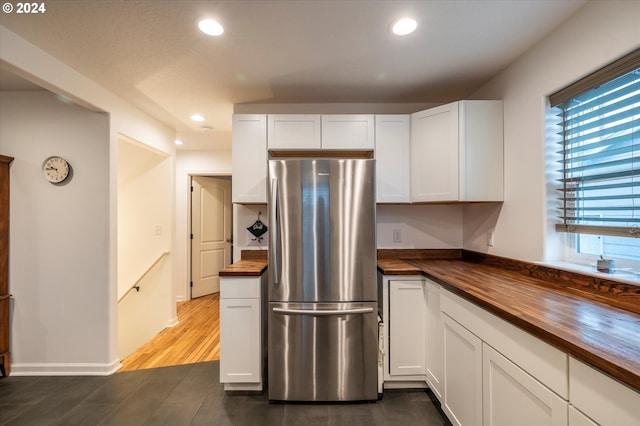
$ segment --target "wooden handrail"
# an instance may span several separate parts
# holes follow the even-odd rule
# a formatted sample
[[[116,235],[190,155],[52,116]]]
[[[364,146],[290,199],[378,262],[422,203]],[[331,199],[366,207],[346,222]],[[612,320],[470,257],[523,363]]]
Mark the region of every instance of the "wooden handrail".
[[[163,257],[169,254],[169,251],[162,252],[160,255],[134,283],[130,287],[118,300],[118,304],[122,300],[134,289],[138,292],[140,287],[139,284],[144,278],[160,261]]]

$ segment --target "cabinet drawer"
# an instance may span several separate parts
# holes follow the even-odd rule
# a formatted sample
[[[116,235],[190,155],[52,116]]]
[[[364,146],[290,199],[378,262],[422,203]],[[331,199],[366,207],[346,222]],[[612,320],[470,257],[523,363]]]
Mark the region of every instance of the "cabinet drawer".
[[[574,358],[569,357],[569,378],[570,400],[571,404],[601,425],[605,426],[610,425],[614,426],[621,425],[638,425],[640,420],[640,394],[630,388]]]
[[[514,326],[472,303],[467,301],[452,293],[443,289],[441,296],[441,310],[446,313],[476,335],[563,398],[568,400],[568,355],[555,348],[532,335]]]
[[[221,277],[220,282],[220,299],[237,298],[261,298],[261,281],[260,277]]]

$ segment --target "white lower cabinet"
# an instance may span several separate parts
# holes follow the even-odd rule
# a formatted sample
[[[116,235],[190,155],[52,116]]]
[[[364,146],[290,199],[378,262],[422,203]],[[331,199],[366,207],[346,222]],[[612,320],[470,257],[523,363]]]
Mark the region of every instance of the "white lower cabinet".
[[[459,426],[613,426],[640,425],[640,393],[476,305],[428,279],[419,277],[385,276],[379,278],[383,284],[383,316],[385,323],[385,388],[429,386],[440,401],[442,409],[452,424]]]
[[[483,342],[483,390],[482,394],[483,404],[483,426],[567,426],[567,415],[568,403],[523,370],[488,345]]]
[[[262,390],[263,384],[262,377],[265,351],[264,346],[265,317],[262,307],[262,295],[266,273],[260,277],[221,277],[220,312],[220,382],[224,384],[225,390]]]
[[[444,393],[441,407],[453,425],[468,426],[482,425],[482,341],[475,335],[445,314],[443,315],[444,333]]]
[[[570,405],[568,409],[569,418],[568,419],[568,425],[571,426],[598,426],[598,425],[581,412],[574,407]]]
[[[570,401],[572,405],[598,424],[605,426],[632,425],[640,425],[640,393],[578,360],[569,356],[569,377]]]
[[[425,279],[425,284],[427,300],[426,319],[426,347],[425,378],[430,388],[440,402],[442,401],[444,366],[444,354],[443,350],[444,342],[444,328],[440,306],[440,285],[428,279]]]
[[[388,318],[389,338],[389,348],[388,352],[389,366],[389,376],[404,376],[425,375],[425,319],[426,313],[424,280],[413,281],[407,280],[389,280],[389,314]]]
[[[384,388],[425,388],[425,349],[427,336],[425,327],[426,317],[426,290],[424,284],[424,279],[420,276],[391,276],[379,274],[378,279],[384,325],[383,330],[383,343],[382,364]]]

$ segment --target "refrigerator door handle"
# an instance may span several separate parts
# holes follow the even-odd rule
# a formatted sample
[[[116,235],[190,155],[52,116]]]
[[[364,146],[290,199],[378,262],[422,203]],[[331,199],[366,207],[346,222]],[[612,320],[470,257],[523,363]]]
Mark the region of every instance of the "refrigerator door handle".
[[[280,219],[278,201],[278,178],[272,178],[271,183],[270,217],[273,219],[272,231],[270,241],[271,245],[270,250],[270,255],[272,258],[271,266],[273,270],[273,284],[278,286],[280,279],[280,246],[279,223]]]
[[[374,312],[372,307],[364,307],[362,308],[357,308],[345,310],[323,310],[299,309],[273,308],[273,312],[286,315],[302,315],[321,316],[344,315],[365,314]]]

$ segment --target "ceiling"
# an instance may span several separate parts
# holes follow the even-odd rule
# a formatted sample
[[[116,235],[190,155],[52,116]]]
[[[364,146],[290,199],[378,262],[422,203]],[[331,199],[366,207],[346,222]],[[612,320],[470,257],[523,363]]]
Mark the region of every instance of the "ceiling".
[[[185,0],[73,1],[47,0],[45,13],[36,15],[0,14],[0,24],[131,103],[174,128],[185,144],[181,149],[226,149],[230,146],[231,117],[235,104],[278,103],[443,103],[467,97],[583,6],[586,0],[431,0],[413,1],[391,0],[255,0],[193,1]],[[27,74],[21,80],[6,69],[0,73],[0,90],[33,90]],[[418,29],[408,36],[397,37],[388,30],[394,19],[412,15],[418,22]],[[210,37],[198,32],[196,22],[203,17],[213,17],[223,24],[226,33],[219,37]],[[189,117],[196,112],[207,118],[201,123],[193,123]],[[202,126],[213,127],[203,132]]]

